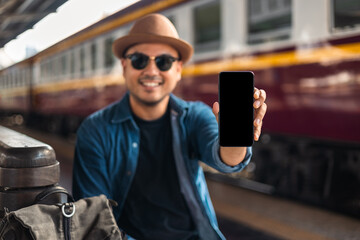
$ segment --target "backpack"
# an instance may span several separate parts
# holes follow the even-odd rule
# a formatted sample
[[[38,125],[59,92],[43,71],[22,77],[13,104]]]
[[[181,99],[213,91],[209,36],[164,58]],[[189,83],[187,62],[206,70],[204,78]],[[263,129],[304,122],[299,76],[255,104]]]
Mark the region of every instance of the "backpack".
[[[118,227],[112,212],[112,206],[116,206],[116,202],[109,199],[104,195],[81,199],[75,202],[70,194],[63,188],[59,186],[55,186],[41,193],[37,196],[34,204],[11,212],[5,210],[5,213],[0,223],[0,240],[48,240],[46,239],[79,240],[83,239],[90,240],[119,240],[123,239],[122,233]],[[42,203],[46,198],[55,193],[64,193],[68,195],[68,202],[63,203],[45,204]]]

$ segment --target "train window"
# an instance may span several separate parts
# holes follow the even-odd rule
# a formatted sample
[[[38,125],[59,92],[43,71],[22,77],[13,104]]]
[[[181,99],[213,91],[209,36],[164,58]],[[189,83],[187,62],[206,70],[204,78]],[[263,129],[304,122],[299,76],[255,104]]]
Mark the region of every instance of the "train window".
[[[5,78],[5,87],[8,88],[9,88],[9,75],[6,75]]]
[[[16,87],[20,85],[21,79],[21,69],[20,71],[14,72],[14,86]]]
[[[109,68],[113,66],[114,62],[114,59],[112,51],[112,47],[113,39],[111,38],[107,38],[105,41],[105,68]]]
[[[26,80],[26,69],[23,69],[22,72],[22,79],[20,84],[21,86],[25,86]]]
[[[21,86],[22,78],[22,70],[20,70],[16,75],[16,79],[15,86]]]
[[[6,75],[4,74],[1,79],[1,89],[6,88]]]
[[[15,78],[16,80],[14,73],[12,69],[11,75],[9,76],[11,76],[10,87],[13,88],[15,84]]]
[[[25,78],[25,71],[26,70],[22,69],[19,74],[19,79],[18,86],[24,86]]]
[[[5,79],[5,83],[7,88],[11,87],[10,86],[10,77],[11,79],[10,73],[8,73]]]
[[[50,58],[47,62],[46,73],[46,82],[47,80],[48,82],[51,77],[53,72],[52,68],[53,66],[52,61]]]
[[[7,80],[8,85],[7,83],[8,87],[8,88],[12,88],[12,86],[13,78],[12,73],[9,73]]]
[[[10,88],[11,76],[12,75],[8,74],[6,80],[6,87],[9,88]]]
[[[359,28],[360,26],[360,1],[358,0],[333,0],[332,3],[333,8],[332,6],[333,13],[332,11],[333,19],[333,28],[337,29],[354,28]]]
[[[221,33],[220,22],[221,17],[220,14],[220,1],[216,0],[206,4],[207,5],[202,5],[194,8],[194,39],[195,51],[199,52],[219,49],[220,45],[220,31]]]
[[[23,69],[21,72],[21,76],[19,86],[25,86],[26,78],[26,69]]]
[[[56,78],[59,74],[59,59],[58,57],[54,57],[52,61],[52,65],[53,69],[52,74],[53,79],[57,79]]]
[[[2,84],[3,88],[7,88],[7,75],[5,74],[3,75]]]
[[[21,75],[21,79],[20,86],[25,86],[26,78],[26,69],[23,69],[21,73],[22,77]]]
[[[12,80],[11,85],[13,88],[16,87],[17,83],[17,76],[16,72],[12,72]]]
[[[12,85],[14,87],[16,87],[18,83],[18,76],[17,72],[13,72],[13,76]]]
[[[8,77],[8,88],[12,88],[13,86],[13,78],[14,80],[13,75],[11,72]]]
[[[97,52],[96,43],[92,43],[91,46],[91,50],[90,48],[91,54],[91,69],[94,70],[95,70],[97,66],[96,65]]]
[[[15,72],[12,70],[12,72],[11,77],[12,75],[11,86],[12,88],[16,86],[17,77]]]
[[[50,60],[47,60],[45,67],[45,79],[44,77],[45,82],[48,81],[51,75],[51,64]]]
[[[75,55],[74,50],[73,48],[70,54],[70,73],[73,74],[75,73]]]
[[[3,88],[7,88],[7,83],[6,85],[7,81],[7,78],[6,74],[3,76],[2,83]]]
[[[21,79],[21,73],[19,70],[18,72],[14,72],[14,87],[15,87],[19,86]]]
[[[248,0],[248,44],[257,44],[272,41],[282,40],[287,39],[290,37],[292,21],[291,20],[291,0]]]
[[[52,80],[55,75],[55,65],[54,58],[52,58],[51,60],[50,58],[49,64],[48,79],[51,80]]]
[[[27,86],[29,84],[30,80],[30,71],[27,67],[27,69],[25,69],[24,74],[24,86]]]
[[[40,64],[40,80],[44,75],[44,64],[42,61]]]
[[[14,87],[18,86],[19,82],[20,74],[18,72],[14,72],[13,75],[14,76],[13,79],[13,85]]]
[[[18,82],[18,76],[16,75],[19,75],[15,72],[13,72],[13,74],[12,87],[16,87]]]
[[[23,69],[19,71],[18,78],[17,86],[23,86],[25,81],[25,70]]]
[[[40,81],[42,81],[44,79],[45,75],[45,63],[43,60],[41,63],[41,68],[40,66],[41,70],[41,76]]]
[[[66,73],[66,56],[64,53],[61,57],[61,75],[65,75]]]
[[[13,73],[11,72],[9,72],[8,79],[7,78],[8,82],[8,87],[11,88],[12,87],[13,79]]]
[[[45,81],[45,79],[47,76],[47,62],[48,61],[42,63],[42,76],[41,80],[44,81]]]
[[[83,76],[85,71],[85,53],[84,48],[83,46],[80,50],[80,72],[81,76]]]

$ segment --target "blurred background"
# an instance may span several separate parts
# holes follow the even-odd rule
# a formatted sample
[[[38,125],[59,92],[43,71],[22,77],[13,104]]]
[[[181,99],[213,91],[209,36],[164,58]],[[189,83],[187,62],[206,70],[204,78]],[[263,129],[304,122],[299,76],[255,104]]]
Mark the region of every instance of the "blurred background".
[[[84,118],[93,112],[121,98],[126,91],[120,62],[112,54],[111,48],[113,40],[126,34],[136,19],[149,13],[158,12],[168,17],[175,25],[181,37],[194,46],[195,54],[189,63],[185,65],[182,79],[176,89],[175,94],[187,100],[200,100],[211,106],[218,96],[218,73],[222,71],[253,71],[255,75],[255,87],[266,89],[268,109],[264,122],[262,137],[253,147],[254,154],[252,162],[240,173],[229,175],[221,174],[203,165],[222,228],[226,230],[229,239],[240,239],[240,235],[248,239],[360,239],[360,34],[360,0],[171,0],[121,1],[49,0],[45,1],[27,0],[0,1],[0,124],[33,136],[52,145],[62,165],[62,184],[71,190],[71,169],[73,149],[77,128]]]

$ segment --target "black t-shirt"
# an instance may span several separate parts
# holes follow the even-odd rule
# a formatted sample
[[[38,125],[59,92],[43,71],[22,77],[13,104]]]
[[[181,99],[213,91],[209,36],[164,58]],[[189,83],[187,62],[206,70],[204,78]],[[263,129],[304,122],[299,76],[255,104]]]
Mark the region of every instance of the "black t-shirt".
[[[198,239],[195,225],[185,201],[181,193],[173,155],[172,144],[172,137],[170,121],[170,111],[168,107],[166,114],[159,119],[152,121],[145,121],[133,115],[136,122],[140,130],[140,150],[136,172],[131,186],[121,215],[119,221],[119,227],[132,237],[139,239],[154,239],[158,240],[165,239]]]

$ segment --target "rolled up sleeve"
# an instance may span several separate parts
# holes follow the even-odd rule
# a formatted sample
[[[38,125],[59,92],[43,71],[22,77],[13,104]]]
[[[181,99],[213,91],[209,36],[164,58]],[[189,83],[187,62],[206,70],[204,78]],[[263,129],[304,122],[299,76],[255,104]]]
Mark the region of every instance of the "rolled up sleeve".
[[[230,166],[225,163],[221,160],[220,153],[219,148],[220,150],[219,140],[217,139],[214,143],[212,149],[212,157],[214,161],[215,169],[216,169],[221,172],[227,173],[236,172],[240,171],[247,166],[251,159],[252,153],[252,149],[251,147],[247,147],[246,152],[246,154],[243,161],[238,164],[239,165],[234,166]]]

